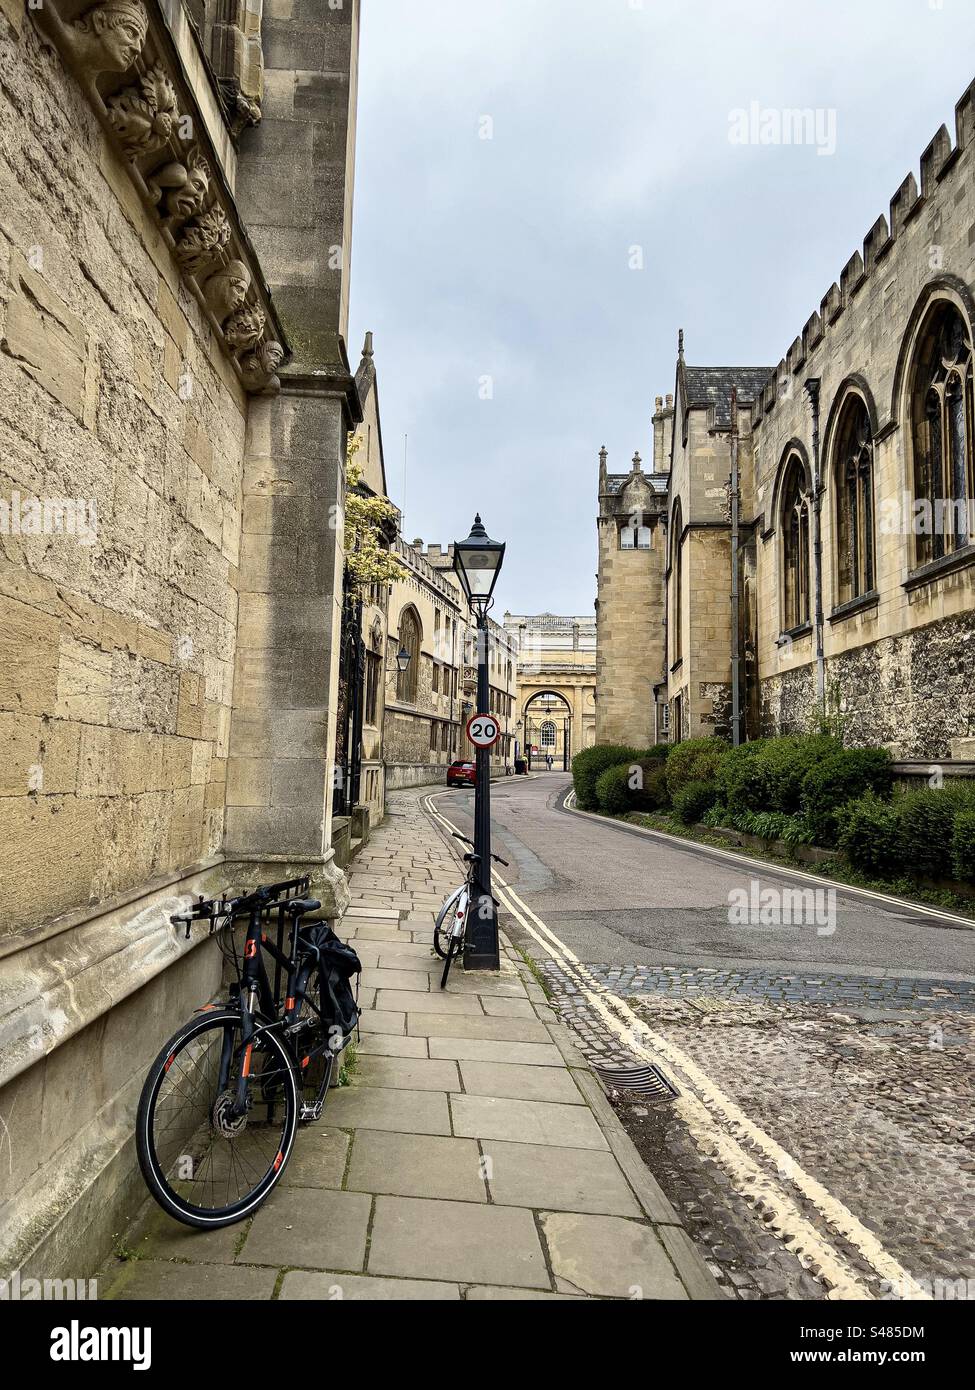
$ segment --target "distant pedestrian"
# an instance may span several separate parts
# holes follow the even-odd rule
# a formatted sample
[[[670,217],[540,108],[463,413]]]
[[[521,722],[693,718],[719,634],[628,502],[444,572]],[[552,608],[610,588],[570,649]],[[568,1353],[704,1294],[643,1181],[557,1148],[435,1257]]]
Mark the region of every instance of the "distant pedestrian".
[[[548,770],[551,772],[553,768],[553,764],[554,762],[553,757],[550,753],[546,755],[546,761]]]

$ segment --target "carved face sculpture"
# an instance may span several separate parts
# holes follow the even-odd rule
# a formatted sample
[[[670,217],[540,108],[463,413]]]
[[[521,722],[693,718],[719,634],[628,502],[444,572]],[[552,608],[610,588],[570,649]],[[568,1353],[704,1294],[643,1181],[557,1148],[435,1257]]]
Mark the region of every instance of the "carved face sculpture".
[[[188,218],[203,209],[209,185],[209,170],[205,161],[200,161],[188,170],[185,183],[169,195],[168,208],[170,215],[182,219]]]
[[[147,14],[139,0],[106,0],[103,4],[96,6],[85,18],[89,22],[91,31],[98,38],[105,62],[105,70],[122,72],[130,68],[141,52],[146,40],[148,24]]]
[[[232,312],[243,304],[250,284],[250,275],[246,266],[240,260],[231,260],[228,265],[215,273],[207,282],[206,291],[207,302],[218,320],[222,321]]]
[[[275,340],[268,340],[264,345],[260,353],[263,366],[268,373],[274,373],[283,361],[284,355],[283,346]]]

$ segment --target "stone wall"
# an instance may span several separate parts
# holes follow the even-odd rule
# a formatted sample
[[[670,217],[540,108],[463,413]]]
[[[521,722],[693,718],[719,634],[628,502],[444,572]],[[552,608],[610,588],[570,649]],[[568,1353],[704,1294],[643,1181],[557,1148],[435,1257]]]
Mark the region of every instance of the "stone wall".
[[[321,296],[293,301],[332,316],[301,339],[329,347],[278,392],[277,316],[233,198],[258,200],[259,162],[241,167],[210,76],[177,0],[146,5],[146,52],[165,53],[168,79],[153,90],[185,113],[207,156],[206,169],[180,150],[201,181],[155,179],[105,112],[137,76],[79,56],[64,25],[49,47],[18,0],[0,1],[0,729],[9,749],[0,778],[5,904],[0,942],[0,1278],[14,1268],[45,1277],[91,1274],[146,1191],[134,1162],[132,1127],[146,1067],[172,1032],[218,988],[221,960],[204,930],[187,943],[170,925],[171,914],[231,883],[309,868],[339,906],[344,886],[328,847],[334,726],[335,618],[346,439],[359,407],[341,344],[348,248],[357,4],[345,7],[322,46],[322,62],[343,64],[346,116],[338,133],[320,130],[292,204],[276,206],[299,223],[289,243],[293,255],[316,188],[346,247]],[[215,214],[205,233],[170,201],[175,186],[194,189],[195,211]],[[32,11],[37,24],[57,29],[59,6]],[[306,27],[328,30],[332,12],[324,2]],[[205,254],[194,272],[186,253],[203,242]],[[224,273],[214,289],[214,255]],[[150,142],[150,161],[167,157]]]
[[[920,182],[910,173],[892,197],[888,214],[878,219],[777,368],[753,414],[757,548],[758,667],[765,723],[780,717],[791,728],[800,717],[797,701],[786,692],[810,689],[815,659],[814,632],[782,642],[782,530],[778,508],[782,465],[791,448],[798,446],[813,464],[812,413],[803,386],[810,377],[820,380],[824,642],[828,686],[836,688],[851,739],[884,742],[903,757],[944,758],[975,733],[975,712],[965,686],[975,593],[975,555],[919,582],[910,530],[881,523],[884,506],[913,496],[909,393],[913,352],[926,308],[942,299],[958,306],[972,333],[975,301],[975,84],[957,105],[955,142],[943,126],[920,158]],[[840,606],[836,528],[836,427],[842,402],[852,394],[865,402],[873,430],[876,570],[874,594],[851,610]]]
[[[874,743],[888,747],[897,759],[945,761],[970,757],[969,730],[975,727],[975,613],[970,612],[930,624],[929,628],[906,632],[830,657],[826,664],[826,689],[831,711],[835,710],[845,740],[855,747]],[[812,726],[815,704],[813,668],[807,665],[761,682],[763,725],[766,732],[800,732]],[[904,717],[910,711],[923,711],[923,724]]]
[[[595,743],[621,743],[639,747],[650,747],[656,740],[654,685],[662,679],[664,663],[664,577],[667,561],[665,502],[636,459],[628,477],[607,476],[605,454],[600,468],[600,515],[598,525],[598,582]],[[643,517],[651,532],[650,549],[623,549],[620,544],[620,526],[632,516]]]
[[[4,933],[38,925],[208,859],[221,848],[236,623],[245,396],[218,349],[199,306],[182,284],[171,252],[138,199],[83,95],[29,23],[0,19],[0,492],[11,510],[0,543],[0,721],[10,752],[4,762],[0,822],[6,857]],[[70,533],[58,522],[58,499],[67,499],[85,522]],[[42,534],[26,534],[39,515]]]

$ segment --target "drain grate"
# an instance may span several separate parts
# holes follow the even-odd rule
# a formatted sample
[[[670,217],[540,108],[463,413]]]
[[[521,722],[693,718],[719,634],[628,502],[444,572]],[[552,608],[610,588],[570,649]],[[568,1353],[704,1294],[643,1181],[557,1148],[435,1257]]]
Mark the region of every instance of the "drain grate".
[[[646,1064],[627,1067],[610,1067],[597,1065],[593,1066],[603,1083],[613,1089],[637,1092],[653,1101],[672,1101],[680,1095],[677,1090],[656,1065]]]

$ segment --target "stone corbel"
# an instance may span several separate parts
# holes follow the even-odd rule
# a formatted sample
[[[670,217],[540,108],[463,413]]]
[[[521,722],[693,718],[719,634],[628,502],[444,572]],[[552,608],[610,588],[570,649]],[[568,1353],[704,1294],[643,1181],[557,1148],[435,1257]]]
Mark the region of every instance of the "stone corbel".
[[[263,92],[263,55],[261,38],[262,0],[217,0],[210,44],[210,59],[218,79],[223,106],[232,134],[236,138],[245,127],[260,123]]]
[[[162,19],[154,5],[137,0],[103,0],[88,8],[77,0],[45,0],[41,7],[28,9],[34,24],[76,77],[123,160],[145,204],[152,210],[188,287],[203,308],[221,346],[248,392],[273,392],[281,387],[276,373],[287,352],[269,293],[237,215],[236,207]]]

